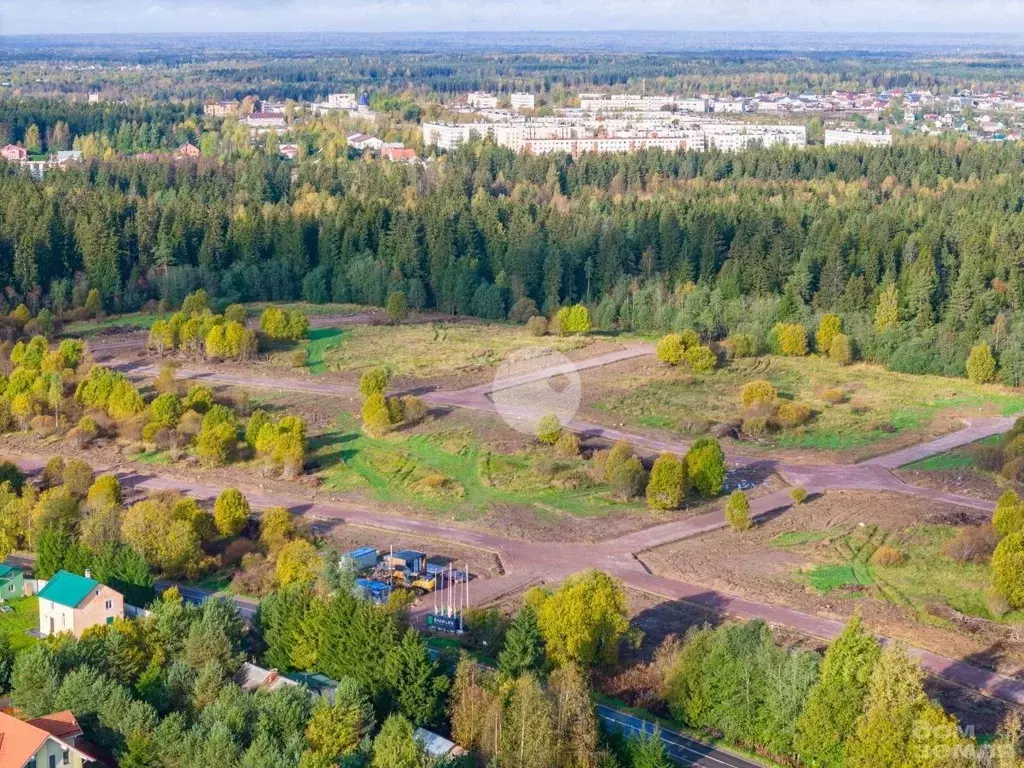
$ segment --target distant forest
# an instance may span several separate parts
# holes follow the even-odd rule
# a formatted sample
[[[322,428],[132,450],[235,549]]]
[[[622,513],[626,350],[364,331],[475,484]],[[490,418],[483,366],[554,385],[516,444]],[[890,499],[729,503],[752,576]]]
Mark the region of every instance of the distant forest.
[[[702,153],[528,157],[478,142],[423,167],[350,159],[304,161],[298,168],[259,152],[236,162],[96,161],[34,181],[15,167],[0,164],[0,276],[8,309],[21,300],[63,311],[82,303],[90,287],[99,289],[107,312],[134,311],[155,300],[174,306],[198,286],[225,302],[256,300],[348,301],[382,306],[390,292],[403,290],[414,307],[502,320],[520,299],[531,299],[543,313],[580,300],[591,305],[598,328],[655,331],[692,327],[711,340],[740,331],[764,339],[776,321],[813,322],[823,312],[839,312],[861,355],[905,371],[961,374],[969,348],[982,337],[1000,354],[1004,379],[1018,384],[1024,374],[1024,149],[1014,145],[919,142],[878,149],[759,150],[737,155]],[[899,323],[879,330],[872,321],[880,293],[891,284],[899,292]]]

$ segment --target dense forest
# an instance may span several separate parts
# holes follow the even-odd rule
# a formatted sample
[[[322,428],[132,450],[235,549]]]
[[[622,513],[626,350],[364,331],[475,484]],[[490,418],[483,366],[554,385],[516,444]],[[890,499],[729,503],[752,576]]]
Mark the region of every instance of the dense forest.
[[[270,300],[346,301],[383,306],[390,291],[404,291],[413,307],[503,320],[521,298],[532,300],[545,314],[577,300],[591,305],[598,328],[648,331],[693,328],[711,341],[741,330],[763,340],[776,322],[806,322],[810,328],[821,312],[839,312],[861,355],[903,370],[961,374],[968,349],[981,337],[1001,353],[1004,376],[1014,384],[1024,376],[1024,325],[1021,321],[1024,151],[1016,147],[920,142],[883,149],[764,150],[741,154],[652,152],[618,156],[522,157],[488,144],[474,144],[423,167],[324,157],[293,166],[259,151],[233,162],[97,161],[34,181],[14,167],[0,170],[0,274],[10,303],[44,304],[59,313],[81,304],[90,288],[98,288],[107,312],[135,311],[155,299],[176,307],[187,293],[201,286],[223,302]],[[898,317],[875,323],[878,298],[887,288],[898,296]]]

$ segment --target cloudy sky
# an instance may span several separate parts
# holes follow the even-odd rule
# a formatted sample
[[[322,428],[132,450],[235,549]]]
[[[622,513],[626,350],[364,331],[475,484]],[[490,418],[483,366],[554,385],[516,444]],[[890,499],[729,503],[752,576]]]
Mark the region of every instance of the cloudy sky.
[[[1024,0],[602,0],[337,0],[33,0],[0,0],[0,34],[99,32],[228,32],[518,30],[763,30],[937,32],[981,32],[1024,33]]]

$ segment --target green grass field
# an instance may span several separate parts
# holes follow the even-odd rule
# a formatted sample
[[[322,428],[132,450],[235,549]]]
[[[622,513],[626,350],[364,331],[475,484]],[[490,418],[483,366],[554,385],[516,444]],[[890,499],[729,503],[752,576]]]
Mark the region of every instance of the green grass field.
[[[610,385],[611,391],[594,407],[628,423],[691,434],[701,431],[708,422],[728,421],[743,416],[738,393],[746,382],[765,378],[775,386],[780,398],[809,404],[815,415],[807,425],[774,433],[771,441],[784,448],[824,450],[853,450],[868,447],[899,433],[927,429],[941,413],[955,411],[958,416],[1010,415],[1024,410],[1024,393],[999,386],[980,386],[963,379],[893,373],[877,366],[861,364],[843,368],[813,355],[803,358],[768,357],[738,360],[710,374],[694,375],[671,372],[656,380],[625,376]],[[824,391],[836,388],[843,390],[845,402],[831,406],[821,398]]]
[[[469,430],[452,430],[405,436],[399,433],[377,440],[362,434],[354,418],[340,415],[337,428],[311,439],[311,460],[326,488],[338,491],[364,490],[380,501],[408,503],[469,519],[509,504],[531,509],[541,519],[566,514],[583,517],[601,516],[620,511],[642,511],[640,503],[625,503],[615,499],[606,487],[591,480],[584,460],[555,458],[550,449],[539,448],[509,455],[489,451]]]
[[[312,329],[305,344],[307,357],[306,364],[311,372],[336,371],[359,371],[372,366],[382,365],[388,367],[393,375],[417,378],[428,378],[477,372],[495,368],[511,354],[529,348],[553,348],[563,353],[584,347],[593,341],[593,337],[532,337],[519,325],[467,323],[456,324],[355,326],[343,329]],[[277,357],[280,364],[291,364],[286,351]]]
[[[148,329],[158,320],[169,316],[161,314],[153,314],[133,313],[122,315],[111,316],[100,320],[90,320],[71,323],[62,329],[63,335],[68,336],[87,338],[103,331],[116,328],[138,327]]]
[[[975,469],[974,449],[978,446],[990,446],[998,444],[1002,439],[1002,435],[995,435],[979,441],[971,445],[961,447],[949,452],[929,457],[905,466],[901,469],[920,471],[943,471],[963,469]]]
[[[958,563],[943,554],[943,545],[958,532],[955,526],[919,524],[909,527],[894,537],[875,525],[859,526],[850,530],[833,528],[822,531],[796,532],[775,537],[770,544],[782,548],[790,548],[814,557],[819,563],[798,573],[797,577],[822,594],[837,593],[842,596],[859,597],[870,595],[909,609],[924,623],[942,623],[930,609],[940,604],[966,615],[1015,623],[1024,621],[1024,613],[1014,612],[1000,618],[991,614],[985,602],[985,591],[992,582],[988,564]],[[888,544],[904,554],[904,561],[899,565],[883,566],[872,563],[874,552],[884,544]]]
[[[32,596],[7,601],[7,605],[13,608],[13,612],[7,613],[0,613],[0,634],[8,634],[13,651],[19,652],[38,642],[36,638],[27,635],[26,631],[39,628],[38,597]]]

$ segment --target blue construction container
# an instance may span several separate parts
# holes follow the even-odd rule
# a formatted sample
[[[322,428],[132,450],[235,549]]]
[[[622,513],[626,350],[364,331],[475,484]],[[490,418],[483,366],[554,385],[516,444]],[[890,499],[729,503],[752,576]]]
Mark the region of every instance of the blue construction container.
[[[356,581],[356,587],[363,598],[379,603],[383,603],[387,601],[390,595],[392,586],[383,582],[359,577]]]
[[[350,560],[353,564],[356,570],[360,571],[372,568],[376,566],[378,559],[378,549],[367,546],[352,550],[341,555],[342,559]]]

